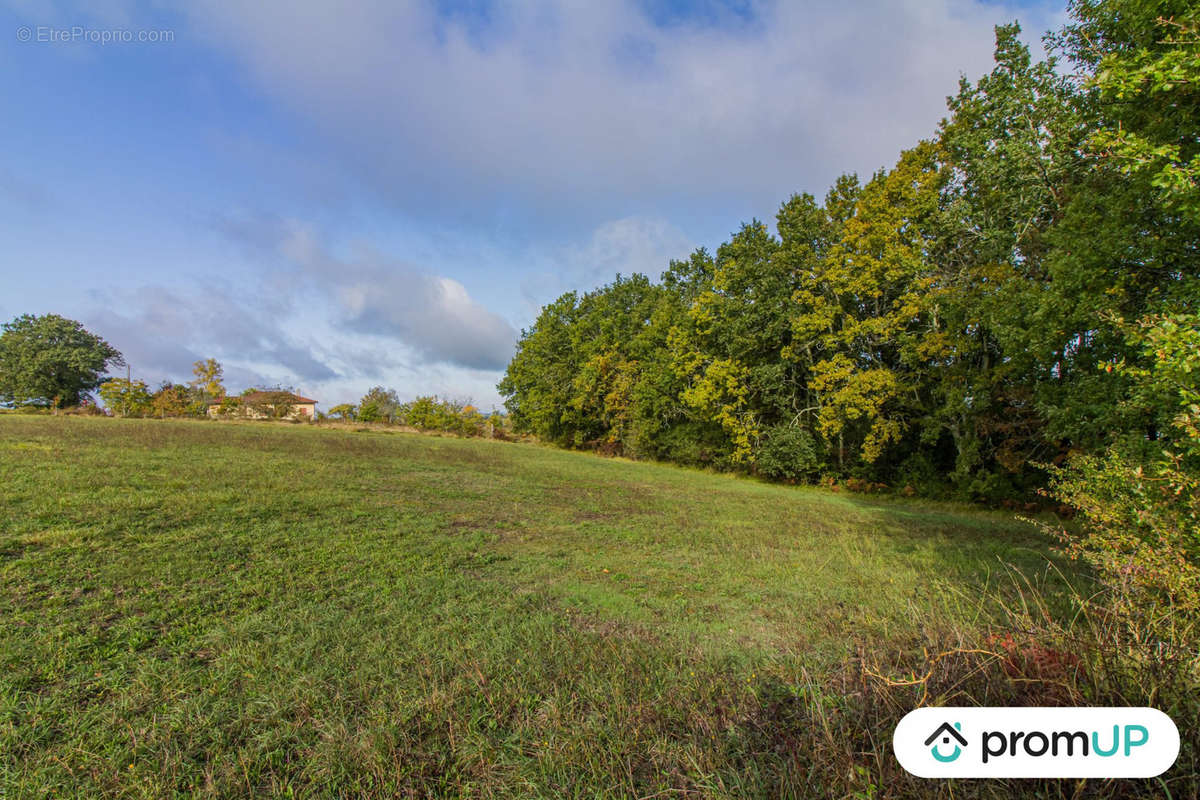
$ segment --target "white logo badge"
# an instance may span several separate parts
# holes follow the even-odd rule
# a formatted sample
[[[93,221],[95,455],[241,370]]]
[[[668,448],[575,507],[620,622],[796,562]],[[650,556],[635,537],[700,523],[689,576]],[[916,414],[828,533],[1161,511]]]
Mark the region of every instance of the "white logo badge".
[[[927,778],[1084,778],[1145,778],[1157,776],[1171,767],[1179,752],[1179,733],[1172,719],[1156,709],[1141,707],[1082,708],[1006,707],[926,707],[909,712],[898,724],[893,737],[894,752],[901,766],[912,774]]]

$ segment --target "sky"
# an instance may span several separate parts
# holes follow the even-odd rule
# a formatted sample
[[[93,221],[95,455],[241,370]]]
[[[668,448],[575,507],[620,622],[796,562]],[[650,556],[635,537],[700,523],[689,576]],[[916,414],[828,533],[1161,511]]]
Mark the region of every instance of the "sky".
[[[226,387],[290,386],[329,408],[383,384],[407,399],[428,393],[500,408],[496,385],[520,335],[543,305],[567,291],[586,291],[633,271],[657,277],[673,258],[718,245],[751,218],[771,222],[780,204],[797,191],[821,197],[840,173],[872,174],[935,130],[962,75],[973,80],[990,69],[994,25],[1019,20],[1031,45],[1065,20],[1063,1],[1018,0],[589,1],[195,0],[188,2],[0,0],[0,320],[54,312],[80,321],[123,353],[135,378],[186,381],[195,360],[214,356],[225,366]]]

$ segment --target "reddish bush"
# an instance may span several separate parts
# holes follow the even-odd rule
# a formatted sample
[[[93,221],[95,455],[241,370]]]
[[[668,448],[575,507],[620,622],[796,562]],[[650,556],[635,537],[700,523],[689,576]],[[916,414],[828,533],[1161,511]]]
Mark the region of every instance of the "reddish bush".
[[[992,635],[988,637],[989,644],[1001,651],[1003,671],[1012,679],[1028,684],[1027,688],[1035,693],[1039,701],[1069,703],[1076,694],[1072,688],[1079,685],[1084,662],[1074,653],[1048,646],[1033,639],[1019,640],[1010,633]]]

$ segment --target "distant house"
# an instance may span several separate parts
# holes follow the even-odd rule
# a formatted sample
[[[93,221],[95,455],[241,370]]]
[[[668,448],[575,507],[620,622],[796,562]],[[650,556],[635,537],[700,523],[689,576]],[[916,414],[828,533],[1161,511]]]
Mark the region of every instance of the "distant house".
[[[208,406],[207,413],[209,417],[228,416],[236,416],[253,419],[263,419],[275,417],[287,419],[315,419],[317,401],[290,392],[278,391],[255,391],[240,396],[223,398],[211,401]]]

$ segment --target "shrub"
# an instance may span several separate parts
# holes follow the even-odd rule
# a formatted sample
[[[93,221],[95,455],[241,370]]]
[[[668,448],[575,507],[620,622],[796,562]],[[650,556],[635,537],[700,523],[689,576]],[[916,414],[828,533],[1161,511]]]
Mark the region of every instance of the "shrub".
[[[848,491],[859,493],[876,493],[884,491],[888,488],[885,484],[855,477],[846,478],[845,487]]]
[[[822,467],[815,439],[808,431],[798,426],[780,425],[769,429],[763,438],[756,456],[756,469],[761,474],[774,480],[812,481]]]
[[[330,408],[326,417],[345,421],[354,421],[357,417],[357,410],[354,405],[343,403]]]
[[[1152,408],[1175,408],[1177,412],[1156,439],[1158,453],[1146,459],[1144,442],[1113,448],[1101,456],[1081,455],[1070,460],[1064,469],[1052,468],[1049,495],[1078,510],[1080,526],[1046,528],[1063,540],[1067,554],[1092,566],[1111,595],[1115,617],[1135,637],[1149,637],[1172,646],[1187,646],[1177,635],[1181,626],[1190,630],[1200,616],[1200,315],[1145,318],[1129,335],[1147,351],[1149,368],[1115,367],[1137,381],[1136,398]]]
[[[358,411],[354,419],[360,422],[370,423],[381,421],[382,417],[378,403],[372,400],[365,400],[358,406]]]
[[[473,405],[439,398],[435,396],[422,396],[401,407],[400,412],[407,424],[420,430],[439,431],[465,436],[483,436],[489,430],[489,418],[485,418]],[[494,414],[490,422],[494,425]]]
[[[62,409],[58,412],[65,415],[80,416],[105,416],[105,411],[93,403],[90,403],[85,401],[75,406],[70,406]]]
[[[1069,556],[1087,562],[1113,592],[1117,611],[1131,620],[1148,620],[1171,612],[1200,618],[1200,477],[1182,468],[1176,458],[1145,465],[1115,451],[1101,457],[1083,456],[1071,460],[1069,468],[1055,473],[1050,493],[1078,510],[1082,525],[1073,529],[1055,528]]]
[[[945,483],[936,466],[926,453],[919,451],[911,454],[900,464],[891,478],[898,485],[905,485],[913,487],[915,492],[919,492],[924,495],[932,495],[945,491]]]
[[[655,456],[662,459],[685,465],[708,467],[721,467],[729,462],[730,448],[726,437],[719,427],[696,421],[688,421],[673,425],[663,431],[657,438]]]
[[[371,387],[361,399],[355,419],[362,422],[382,422],[390,424],[402,421],[403,415],[403,408],[395,391],[381,386]]]
[[[152,407],[152,398],[148,388],[144,381],[119,378],[113,378],[100,385],[98,392],[106,407],[120,416],[133,417],[142,417],[151,413]]]

